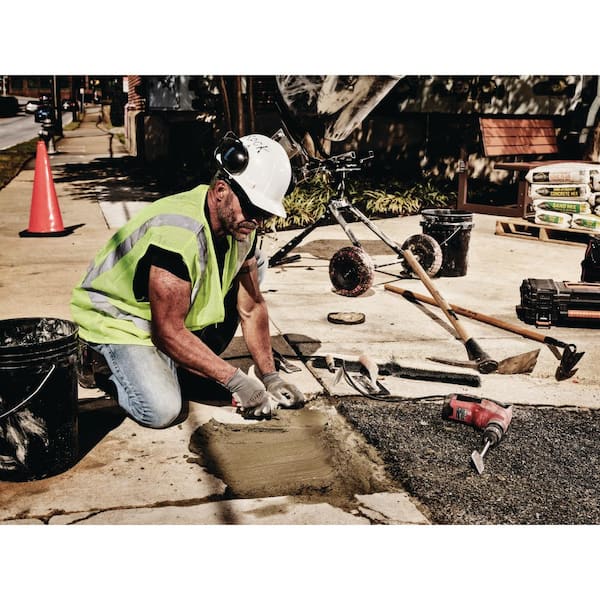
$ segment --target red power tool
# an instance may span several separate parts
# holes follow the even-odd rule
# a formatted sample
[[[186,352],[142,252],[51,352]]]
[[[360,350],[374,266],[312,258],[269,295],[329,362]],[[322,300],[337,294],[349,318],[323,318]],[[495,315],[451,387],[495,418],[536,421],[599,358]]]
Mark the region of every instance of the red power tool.
[[[483,429],[483,448],[481,452],[474,451],[471,456],[471,461],[480,475],[484,468],[483,458],[489,448],[499,443],[502,438],[506,433],[512,419],[512,406],[490,399],[461,394],[451,394],[445,397],[442,413],[442,418],[470,424],[479,429]]]

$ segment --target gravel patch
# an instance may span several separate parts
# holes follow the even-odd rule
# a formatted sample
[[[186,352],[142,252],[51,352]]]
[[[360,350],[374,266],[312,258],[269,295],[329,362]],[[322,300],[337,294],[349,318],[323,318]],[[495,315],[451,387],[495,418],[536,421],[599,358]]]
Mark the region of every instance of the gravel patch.
[[[481,450],[481,432],[465,424],[441,420],[441,402],[410,401],[386,402],[351,396],[339,401],[337,410],[380,452],[390,476],[404,487],[424,508],[432,522],[440,524],[600,524],[600,448],[597,441],[600,428],[600,410],[513,406],[513,418],[508,433],[500,443],[488,451],[485,457],[485,471],[479,476],[469,461],[473,449]]]

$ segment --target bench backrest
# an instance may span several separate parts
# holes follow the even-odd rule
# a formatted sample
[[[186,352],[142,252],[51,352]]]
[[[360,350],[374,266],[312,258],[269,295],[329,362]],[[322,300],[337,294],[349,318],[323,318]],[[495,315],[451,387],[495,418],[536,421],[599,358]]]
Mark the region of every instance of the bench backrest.
[[[489,157],[506,156],[524,156],[558,154],[558,147],[554,125],[552,119],[522,118],[498,118],[480,117],[480,128],[482,135],[484,154]]]

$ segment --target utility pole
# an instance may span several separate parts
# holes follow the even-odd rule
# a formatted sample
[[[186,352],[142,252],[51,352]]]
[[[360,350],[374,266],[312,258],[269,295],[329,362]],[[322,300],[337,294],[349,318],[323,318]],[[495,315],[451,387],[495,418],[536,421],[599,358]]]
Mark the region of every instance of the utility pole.
[[[60,93],[60,82],[58,77],[55,74],[53,77],[53,95],[54,101],[55,123],[55,131],[58,136],[63,136],[62,119],[62,111]]]

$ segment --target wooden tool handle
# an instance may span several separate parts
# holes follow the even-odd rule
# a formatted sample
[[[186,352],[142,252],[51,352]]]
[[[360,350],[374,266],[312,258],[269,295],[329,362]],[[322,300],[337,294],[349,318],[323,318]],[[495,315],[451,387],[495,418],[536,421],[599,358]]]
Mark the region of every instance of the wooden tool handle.
[[[450,322],[463,342],[467,342],[470,338],[466,331],[462,326],[453,310],[446,300],[440,294],[429,277],[416,258],[409,249],[403,249],[403,256],[406,260],[411,268],[427,288],[433,297],[438,307],[443,311]]]
[[[496,327],[516,333],[524,337],[543,343],[549,343],[560,346],[564,346],[564,343],[539,333],[518,325],[513,324],[485,314],[473,311],[455,304],[450,304],[451,309],[456,313],[478,321],[486,323]],[[385,284],[384,288],[389,291],[400,294],[410,299],[414,299],[433,306],[438,306],[433,298],[411,291],[401,288],[392,284]]]

